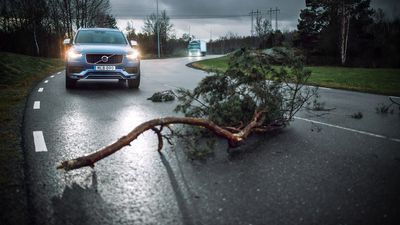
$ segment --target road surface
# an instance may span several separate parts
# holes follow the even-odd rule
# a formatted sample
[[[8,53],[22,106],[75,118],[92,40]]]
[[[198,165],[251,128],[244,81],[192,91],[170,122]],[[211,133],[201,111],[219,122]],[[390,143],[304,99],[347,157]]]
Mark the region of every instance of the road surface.
[[[215,155],[206,161],[189,161],[181,144],[165,146],[162,155],[158,154],[156,136],[150,132],[144,134],[130,146],[98,163],[94,169],[86,168],[66,173],[54,169],[59,162],[86,154],[114,141],[140,123],[152,118],[172,115],[176,102],[156,103],[146,100],[155,92],[178,87],[193,88],[207,73],[184,66],[192,60],[185,58],[160,60],[142,60],[142,83],[139,90],[131,90],[119,82],[91,81],[80,82],[75,90],[66,90],[64,82],[65,76],[63,71],[48,77],[34,88],[28,99],[23,128],[29,192],[29,208],[33,224],[357,224],[392,224],[398,221],[400,199],[400,113],[382,115],[375,112],[375,107],[380,103],[388,103],[387,96],[383,96],[329,89],[321,89],[321,101],[326,103],[326,108],[336,108],[326,115],[318,116],[324,112],[300,112],[293,124],[278,134],[253,137],[235,154],[231,156],[226,153],[226,143],[220,142],[215,150]],[[358,121],[349,115],[361,111],[364,117]]]

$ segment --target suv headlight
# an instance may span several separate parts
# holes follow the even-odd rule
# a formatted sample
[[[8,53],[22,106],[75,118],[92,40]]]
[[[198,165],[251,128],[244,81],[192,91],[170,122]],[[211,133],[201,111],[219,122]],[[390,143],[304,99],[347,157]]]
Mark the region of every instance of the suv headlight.
[[[126,55],[128,59],[135,60],[139,58],[140,56],[140,54],[138,50],[134,50],[130,52],[129,51],[127,55]]]
[[[71,49],[67,52],[68,58],[69,59],[76,59],[82,57],[82,54],[72,49]]]

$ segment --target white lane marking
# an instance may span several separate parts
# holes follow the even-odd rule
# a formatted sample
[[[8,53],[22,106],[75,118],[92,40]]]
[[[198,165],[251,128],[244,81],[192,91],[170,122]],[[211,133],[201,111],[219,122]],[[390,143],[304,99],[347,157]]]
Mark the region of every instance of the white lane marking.
[[[61,72],[56,73],[59,74],[61,74]]]
[[[44,88],[40,88],[39,87],[38,92],[43,92]]]
[[[54,75],[51,75],[53,76],[49,76],[52,78],[54,78]]]
[[[179,89],[179,87],[170,85],[169,84],[165,84],[163,85],[169,88]]]
[[[48,83],[48,80],[45,80],[44,83]]]
[[[328,90],[332,90],[332,88],[322,87],[318,87],[319,89]]]
[[[375,134],[370,132],[362,131],[350,128],[340,126],[326,123],[318,121],[308,119],[294,116],[296,117],[293,118],[313,123],[327,126],[336,128],[353,132],[357,133],[371,136],[375,137],[389,140],[400,143],[400,139],[388,137],[383,135]]]
[[[40,109],[40,101],[35,101],[33,107],[33,109],[37,110],[35,109]]]
[[[47,149],[43,134],[43,132],[41,131],[33,131],[33,135],[34,141],[35,151],[38,152],[47,152]]]

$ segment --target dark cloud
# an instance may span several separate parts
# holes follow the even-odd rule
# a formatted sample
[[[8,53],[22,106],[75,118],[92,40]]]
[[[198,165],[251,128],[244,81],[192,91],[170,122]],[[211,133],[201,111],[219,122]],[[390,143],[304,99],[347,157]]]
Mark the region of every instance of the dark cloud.
[[[388,15],[390,17],[399,17],[400,15],[400,11],[399,13],[400,7],[400,1],[398,0],[372,0],[371,2],[371,6],[374,8],[379,8],[383,9],[387,16]]]
[[[240,15],[247,15],[252,10],[265,10],[277,7],[281,10],[279,16],[283,20],[295,20],[298,16],[300,9],[304,7],[305,3],[301,0],[222,0],[159,0],[160,9],[166,9],[171,17],[196,17],[219,16],[225,17]],[[156,7],[156,0],[146,1],[113,0],[111,1],[113,14],[118,18],[138,17],[142,17],[143,15],[147,15],[154,11]]]
[[[159,0],[159,5],[160,9],[166,9],[171,16],[176,18],[217,16],[216,15],[224,17],[224,16],[247,15],[252,9],[266,10],[270,8],[278,7],[280,10],[279,19],[284,20],[297,20],[300,10],[305,7],[305,0]],[[118,18],[141,18],[154,12],[156,7],[156,0],[139,1],[125,0],[110,0],[111,2],[113,14]],[[400,0],[372,0],[371,5],[376,8],[383,8],[388,15],[397,15],[400,8]]]
[[[208,39],[212,34],[213,38],[223,36],[230,32],[239,35],[250,35],[250,16],[235,17],[241,15],[248,15],[251,10],[261,10],[265,13],[267,9],[278,7],[280,11],[278,18],[279,29],[284,30],[291,30],[296,29],[297,21],[301,9],[305,8],[305,0],[159,0],[159,10],[165,9],[172,20],[177,36],[181,36],[183,33],[187,33],[190,26],[191,32],[199,38]],[[130,19],[134,19],[134,26],[139,32],[143,24],[143,18],[156,11],[156,0],[139,1],[129,0],[110,0],[112,7],[112,12],[118,20],[118,26],[123,30],[126,26],[126,22]],[[371,0],[371,6],[375,8],[382,8],[389,17],[399,16],[400,0]],[[192,19],[194,18],[205,18],[203,19]],[[273,25],[275,19],[273,17]],[[214,17],[212,19],[207,17]]]

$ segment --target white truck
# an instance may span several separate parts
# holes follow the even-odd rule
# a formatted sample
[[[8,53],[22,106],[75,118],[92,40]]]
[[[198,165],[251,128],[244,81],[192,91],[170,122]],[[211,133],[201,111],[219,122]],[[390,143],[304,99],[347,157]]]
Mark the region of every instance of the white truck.
[[[188,45],[188,55],[191,56],[205,56],[207,52],[206,42],[202,40],[191,40]]]

